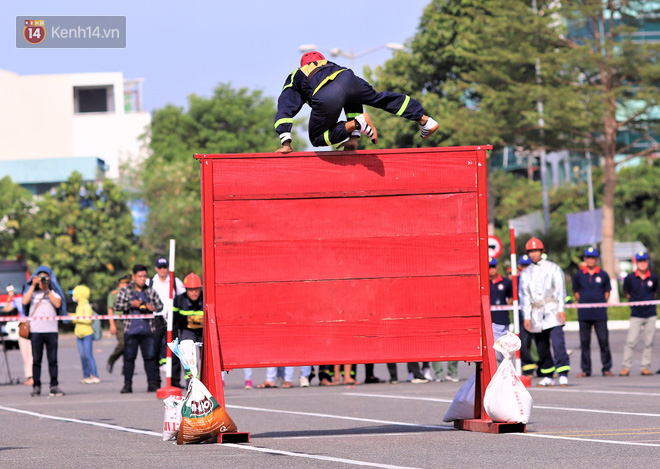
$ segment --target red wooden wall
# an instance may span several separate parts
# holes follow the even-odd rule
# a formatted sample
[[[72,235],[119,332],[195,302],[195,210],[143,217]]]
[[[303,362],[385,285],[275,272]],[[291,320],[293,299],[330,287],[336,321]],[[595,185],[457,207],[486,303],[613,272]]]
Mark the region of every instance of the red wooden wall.
[[[204,265],[204,289],[210,350],[206,362],[225,369],[286,365],[454,360],[481,361],[483,350],[482,299],[488,292],[487,263],[479,261],[487,250],[485,155],[490,146],[341,152],[195,155],[201,161]]]

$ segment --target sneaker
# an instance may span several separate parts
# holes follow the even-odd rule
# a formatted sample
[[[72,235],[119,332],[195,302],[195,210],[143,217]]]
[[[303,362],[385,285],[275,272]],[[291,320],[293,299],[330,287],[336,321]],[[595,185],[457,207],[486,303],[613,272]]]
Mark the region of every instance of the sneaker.
[[[355,121],[359,128],[358,129],[362,133],[369,137],[374,144],[378,143],[377,131],[372,122],[368,113],[363,113],[355,118]]]
[[[451,376],[447,376],[445,379],[451,382],[452,382],[456,383],[460,381],[459,378]]]
[[[374,376],[370,376],[365,378],[365,384],[373,384],[380,383],[381,381],[378,377]]]
[[[89,384],[98,384],[102,381],[99,378],[93,375],[91,375],[89,379]]]
[[[625,368],[624,368],[620,371],[619,376],[629,376],[630,374],[630,373],[629,369]]]
[[[304,387],[309,387],[310,385],[309,379],[308,378],[304,376],[300,376],[299,380],[299,384],[301,388]]]
[[[612,377],[613,375],[613,373],[612,372],[608,370],[609,371],[605,371],[602,373],[604,377]]]
[[[444,380],[444,379],[440,377],[437,378],[436,377],[434,381],[438,383],[445,381]]]
[[[83,384],[91,384],[90,379],[89,377],[84,377],[86,378],[81,379],[80,383]]]
[[[389,382],[391,384],[398,384],[399,382],[398,380],[394,379],[390,379]]]
[[[41,393],[41,387],[39,386],[34,386],[32,391],[31,394],[32,397],[39,396]]]
[[[429,379],[415,378],[410,381],[413,384],[424,384],[429,383]]]
[[[57,387],[51,387],[50,389],[49,396],[53,397],[58,396],[63,396],[66,394]]]
[[[545,377],[536,385],[539,387],[549,387],[554,386],[555,383],[553,378],[549,377]]]
[[[644,376],[649,376],[653,374],[648,368],[643,368],[641,371],[641,375]]]
[[[433,381],[433,377],[432,376],[429,368],[426,368],[423,370],[424,378],[430,381]]]
[[[568,386],[568,380],[567,376],[560,376],[559,379],[559,385],[562,386]]]
[[[425,139],[429,137],[438,129],[439,125],[435,120],[430,117],[428,117],[426,122],[423,126],[422,124],[421,135],[421,139]]]
[[[253,384],[251,380],[245,380],[245,384],[244,388],[247,389],[251,389],[253,388]]]
[[[124,394],[125,393],[132,393],[132,384],[130,383],[125,383],[123,387],[120,392],[120,393]]]

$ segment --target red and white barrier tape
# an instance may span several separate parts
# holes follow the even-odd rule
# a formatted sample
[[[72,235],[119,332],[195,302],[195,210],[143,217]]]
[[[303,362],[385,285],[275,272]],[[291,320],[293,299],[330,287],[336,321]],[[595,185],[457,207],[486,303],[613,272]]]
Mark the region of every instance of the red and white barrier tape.
[[[605,307],[624,306],[628,307],[633,306],[639,306],[656,305],[660,304],[660,300],[651,300],[649,301],[623,302],[613,303],[586,303],[582,304],[576,303],[570,303],[565,305],[565,308],[570,308],[574,309],[581,308],[598,308]],[[511,305],[502,305],[496,306],[491,306],[491,311],[510,311],[515,308]]]
[[[133,319],[152,319],[159,315],[149,314],[134,314],[132,315],[105,315],[83,316],[68,316],[46,317],[34,317],[12,316],[0,316],[0,322],[19,321],[23,321],[27,320],[32,321],[56,321],[80,319],[112,319],[116,320]]]

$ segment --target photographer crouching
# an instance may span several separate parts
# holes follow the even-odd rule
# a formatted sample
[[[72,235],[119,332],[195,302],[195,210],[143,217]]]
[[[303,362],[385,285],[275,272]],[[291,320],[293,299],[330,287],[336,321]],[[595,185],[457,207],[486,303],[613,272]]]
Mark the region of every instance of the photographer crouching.
[[[36,269],[32,276],[25,285],[22,297],[25,315],[34,318],[53,318],[67,315],[65,303],[63,302],[64,294],[54,274],[48,266],[42,265]],[[32,367],[33,387],[31,396],[35,397],[41,395],[41,363],[45,346],[48,361],[50,380],[50,396],[63,396],[64,394],[58,387],[58,320],[38,320],[30,322],[30,338],[32,347],[33,363]]]
[[[147,392],[157,392],[159,379],[156,354],[154,344],[155,338],[154,334],[155,328],[154,319],[126,319],[124,323],[125,344],[124,349],[124,386],[120,393],[132,393],[132,379],[135,367],[135,361],[139,347],[141,351],[148,383]],[[114,306],[114,311],[124,314],[151,314],[163,310],[163,305],[157,292],[146,285],[148,275],[146,266],[137,263],[133,268],[132,282],[118,291]]]

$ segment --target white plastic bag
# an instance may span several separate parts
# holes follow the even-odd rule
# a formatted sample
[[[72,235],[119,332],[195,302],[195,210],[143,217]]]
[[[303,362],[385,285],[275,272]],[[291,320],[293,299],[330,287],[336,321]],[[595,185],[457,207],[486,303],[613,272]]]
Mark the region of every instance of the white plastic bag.
[[[521,346],[520,340],[514,333],[509,332],[496,341],[493,348],[502,354],[504,358],[490,382],[486,390],[484,398],[484,408],[493,422],[521,423],[526,424],[529,420],[533,404],[533,399],[519,378],[512,363],[515,353]]]
[[[474,413],[475,389],[476,375],[473,374],[463,385],[456,394],[453,401],[443,419],[443,421],[448,422],[456,420],[474,419]]]
[[[165,409],[164,413],[163,434],[163,441],[176,441],[179,432],[179,428],[182,417],[181,410],[183,402],[183,397],[179,396],[170,396],[163,400]]]

